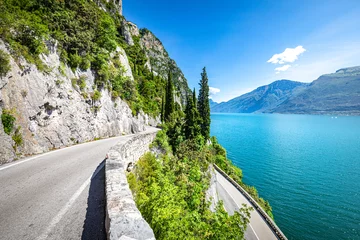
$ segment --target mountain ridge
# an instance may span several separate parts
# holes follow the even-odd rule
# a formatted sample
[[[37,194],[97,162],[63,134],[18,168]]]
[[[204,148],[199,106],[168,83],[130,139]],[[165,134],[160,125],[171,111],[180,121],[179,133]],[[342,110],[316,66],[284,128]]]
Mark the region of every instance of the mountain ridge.
[[[342,68],[333,73],[321,75],[319,78],[310,83],[303,83],[290,80],[277,80],[268,85],[261,86],[250,92],[223,103],[218,104],[211,108],[212,112],[257,113],[279,113],[302,114],[329,114],[352,115],[360,115],[360,66],[353,66],[355,67]]]

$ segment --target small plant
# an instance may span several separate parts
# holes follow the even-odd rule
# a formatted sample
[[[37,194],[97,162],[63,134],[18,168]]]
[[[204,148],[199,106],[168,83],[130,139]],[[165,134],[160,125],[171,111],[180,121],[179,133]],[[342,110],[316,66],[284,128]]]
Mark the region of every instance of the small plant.
[[[82,92],[81,94],[84,99],[87,99],[88,97],[88,93],[86,92]]]
[[[86,87],[86,79],[87,79],[86,75],[81,75],[77,82],[78,85],[81,91],[85,89]]]
[[[80,69],[83,71],[84,71],[90,68],[91,67],[91,63],[90,58],[91,57],[87,56],[83,58],[82,59],[82,60],[79,65]]]
[[[96,114],[98,113],[96,112],[99,112],[101,108],[101,106],[93,106],[92,108],[91,106],[91,111]]]
[[[76,88],[77,84],[77,80],[79,79],[76,78],[72,78],[71,81],[72,87],[75,88]]]
[[[4,109],[2,114],[1,117],[2,123],[4,127],[4,132],[9,135],[10,135],[14,127],[15,117],[13,116],[11,111],[7,110]]]
[[[92,96],[93,101],[98,101],[101,97],[101,92],[100,92],[97,90],[95,90],[93,95]]]
[[[66,68],[64,63],[62,62],[61,62],[58,68],[58,70],[62,76],[63,76],[67,75],[65,73],[65,68]]]
[[[28,92],[26,90],[22,90],[21,93],[22,97],[26,98],[25,97],[27,96]]]
[[[69,64],[73,72],[74,71],[75,73],[76,68],[79,66],[82,60],[82,58],[77,54],[69,54]]]
[[[115,99],[119,97],[119,95],[117,91],[112,91],[111,94],[112,98]]]
[[[5,77],[8,72],[10,71],[11,67],[9,63],[10,63],[9,59],[9,55],[5,52],[2,50],[0,50],[0,77]]]
[[[59,86],[63,84],[65,82],[63,80],[57,79],[55,82],[56,85]]]
[[[16,148],[23,145],[23,139],[21,133],[20,134],[21,127],[18,127],[15,131],[14,136],[13,134],[12,138],[15,143],[14,148],[15,151],[18,149]]]

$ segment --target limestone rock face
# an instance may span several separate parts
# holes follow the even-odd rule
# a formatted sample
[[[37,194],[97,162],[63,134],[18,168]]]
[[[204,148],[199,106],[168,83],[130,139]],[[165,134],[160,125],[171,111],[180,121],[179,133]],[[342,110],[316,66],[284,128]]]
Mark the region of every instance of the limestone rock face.
[[[132,36],[136,36],[139,37],[140,35],[139,29],[138,29],[137,25],[131,22],[127,22],[129,29],[130,32]]]
[[[16,127],[21,127],[20,132],[23,138],[23,145],[17,148],[17,153],[23,156],[33,154],[45,152],[53,149],[93,140],[97,138],[101,138],[143,131],[146,124],[157,125],[156,121],[144,114],[134,117],[128,105],[120,99],[112,100],[108,90],[101,90],[101,98],[97,101],[93,101],[90,96],[94,94],[94,76],[91,70],[83,71],[78,70],[74,73],[70,68],[60,63],[55,44],[50,50],[50,54],[41,56],[42,60],[52,69],[48,73],[40,72],[35,65],[27,63],[23,58],[19,64],[10,57],[11,70],[6,77],[0,79],[0,113],[5,109],[12,109],[16,118]],[[0,164],[11,161],[15,158],[14,143],[9,135],[4,133],[3,127],[0,122]],[[118,54],[119,59],[125,70],[124,74],[133,80],[130,66],[124,50],[119,47],[114,54]],[[85,78],[86,86],[81,92],[77,85],[72,85],[72,79]],[[10,54],[4,43],[0,40],[0,49]]]
[[[125,40],[128,45],[133,46],[134,44],[134,42],[132,36],[132,32],[136,33],[135,32],[133,28],[133,25],[129,25],[129,22],[128,22],[124,19],[122,23],[121,29],[121,33]],[[137,27],[136,28],[137,30]]]
[[[122,0],[105,0],[108,2],[113,2],[113,3],[117,8],[120,15],[122,15],[122,8],[123,10],[122,5]]]

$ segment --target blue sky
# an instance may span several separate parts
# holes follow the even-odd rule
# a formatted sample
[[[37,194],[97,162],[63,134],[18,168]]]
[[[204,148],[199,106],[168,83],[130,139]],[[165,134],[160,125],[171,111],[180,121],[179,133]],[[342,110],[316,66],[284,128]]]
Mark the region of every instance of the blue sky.
[[[212,95],[213,100],[218,102],[225,101],[250,91],[258,87],[280,79],[288,79],[305,82],[310,82],[323,74],[333,72],[340,68],[360,65],[360,0],[344,0],[340,1],[324,0],[289,0],[285,1],[277,0],[262,1],[252,0],[245,1],[237,0],[224,0],[220,1],[206,0],[184,0],[180,1],[158,0],[123,0],[123,13],[127,20],[134,22],[141,28],[145,27],[152,31],[163,43],[170,55],[182,70],[188,80],[190,88],[198,87],[202,67],[206,66],[209,78],[209,84],[217,93]]]

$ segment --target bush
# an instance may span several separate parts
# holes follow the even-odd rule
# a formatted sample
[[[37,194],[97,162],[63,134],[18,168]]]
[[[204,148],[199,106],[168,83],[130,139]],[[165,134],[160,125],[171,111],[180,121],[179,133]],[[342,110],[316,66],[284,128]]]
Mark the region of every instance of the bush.
[[[82,61],[82,59],[79,55],[75,53],[76,54],[70,54],[69,57],[69,64],[72,70],[75,71],[78,66],[79,66]]]
[[[219,204],[214,213],[210,211],[209,204],[205,199],[205,192],[209,185],[208,165],[204,163],[201,151],[193,151],[193,153],[182,158],[163,156],[158,159],[153,155],[149,153],[143,156],[137,163],[133,173],[128,174],[128,179],[129,185],[134,195],[136,203],[143,216],[152,228],[157,239],[188,239],[190,235],[195,239],[242,239],[250,216],[250,208],[241,208],[230,217],[224,209],[222,204]],[[164,137],[160,134],[157,138]]]
[[[23,145],[23,140],[22,136],[20,132],[21,127],[18,127],[15,131],[14,136],[13,134],[12,138],[15,143],[15,146],[14,147],[16,152],[17,147],[18,147],[22,145]]]
[[[101,97],[101,92],[100,92],[97,90],[95,90],[93,95],[92,96],[93,101],[98,101]]]
[[[5,52],[2,50],[0,50],[0,77],[5,77],[6,75],[11,69],[9,58],[9,55]]]
[[[15,118],[11,113],[10,111],[4,109],[2,114],[1,117],[2,123],[4,128],[4,132],[9,135],[10,135],[14,127],[14,123],[16,119]]]

